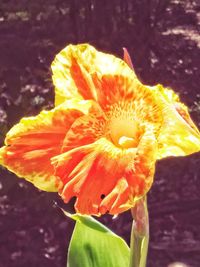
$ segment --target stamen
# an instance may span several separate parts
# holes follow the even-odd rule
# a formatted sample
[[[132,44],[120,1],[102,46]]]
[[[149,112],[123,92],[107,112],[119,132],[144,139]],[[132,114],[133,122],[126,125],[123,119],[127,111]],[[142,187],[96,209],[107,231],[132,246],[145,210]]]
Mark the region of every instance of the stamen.
[[[135,138],[131,138],[126,136],[122,136],[122,138],[121,136],[118,142],[120,146],[124,148],[128,148],[137,146],[137,140]]]

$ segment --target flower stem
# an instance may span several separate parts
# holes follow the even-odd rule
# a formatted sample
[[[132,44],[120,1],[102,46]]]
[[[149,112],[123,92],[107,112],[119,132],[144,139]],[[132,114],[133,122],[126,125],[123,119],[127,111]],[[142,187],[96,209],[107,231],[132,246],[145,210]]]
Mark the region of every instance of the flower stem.
[[[131,248],[130,263],[129,267],[144,267],[146,266],[146,262],[148,250],[149,236],[149,220],[147,204],[147,200],[146,195],[144,198],[140,199],[132,209],[131,212],[132,212],[133,220],[131,235],[131,242],[130,246]]]

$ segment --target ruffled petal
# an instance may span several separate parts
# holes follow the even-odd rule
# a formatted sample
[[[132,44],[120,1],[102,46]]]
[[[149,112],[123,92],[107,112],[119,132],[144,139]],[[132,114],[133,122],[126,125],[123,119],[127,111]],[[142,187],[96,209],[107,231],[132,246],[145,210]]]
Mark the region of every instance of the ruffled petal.
[[[80,147],[84,145],[90,144],[94,142],[100,138],[105,134],[105,128],[107,119],[104,113],[98,105],[94,103],[91,109],[90,108],[90,113],[87,115],[82,116],[75,121],[67,133],[63,143],[62,150],[62,152],[65,152],[77,147]]]
[[[95,143],[74,149],[57,157],[53,158],[53,162],[56,168],[56,175],[58,175],[63,182],[64,186],[60,193],[65,202],[67,202],[74,196],[78,197],[75,205],[76,211],[82,214],[98,215],[103,214],[108,212],[112,205],[110,202],[106,207],[105,205],[100,208],[102,200],[114,190],[117,190],[119,181],[122,178],[127,161],[122,158],[121,150],[117,148],[105,139],[101,139]],[[126,157],[130,158],[134,157],[135,151],[132,149]],[[128,198],[128,193],[126,197]]]
[[[49,159],[54,156],[60,153],[66,133],[76,119],[88,113],[92,105],[92,101],[80,101],[74,100],[72,101],[67,101],[62,105],[50,111],[42,111],[38,116],[34,117],[24,118],[8,132],[5,141],[5,146],[0,149],[0,164],[6,167],[11,171],[31,182],[40,189],[47,191],[58,191],[58,189],[62,184],[54,175],[54,170]]]
[[[134,72],[132,71],[124,61],[109,54],[103,53],[98,51],[93,47],[87,44],[81,44],[79,45],[69,45],[58,54],[52,64],[53,78],[56,93],[55,98],[55,104],[57,105],[70,98],[87,99],[92,99],[102,104],[109,98],[108,93],[113,96],[117,94],[122,96],[129,95],[140,83],[137,79]],[[101,83],[105,76],[106,84],[109,84],[109,90],[105,89]],[[113,80],[109,83],[107,79],[112,77],[116,77],[115,82],[119,83],[112,86]],[[126,86],[126,81],[127,79],[132,86]],[[117,93],[116,89],[121,91]]]
[[[121,149],[115,146],[106,138],[102,138],[91,144],[75,148],[58,156],[53,158],[52,162],[55,166],[56,174],[62,181],[64,185],[60,192],[62,198],[67,202],[74,196],[78,197],[75,205],[76,211],[82,214],[92,214],[98,216],[105,213],[116,214],[120,213],[132,207],[138,199],[142,197],[149,189],[152,183],[155,166],[156,152],[156,144],[154,134],[145,133],[139,144],[138,148]]]
[[[158,154],[157,158],[160,159],[170,156],[183,156],[191,154],[200,151],[200,135],[199,131],[192,120],[189,114],[188,109],[184,104],[180,102],[178,95],[171,89],[165,88],[161,85],[159,85],[152,87],[148,87],[155,92],[156,98],[157,103],[162,111],[163,121],[158,140],[159,146]],[[128,64],[131,69],[133,69],[133,65],[129,54],[126,48],[124,48],[124,61]]]
[[[158,141],[159,147],[158,154],[157,158],[160,159],[171,156],[184,156],[200,151],[200,134],[197,128],[190,117],[187,107],[182,103],[180,101],[178,96],[172,90],[164,88],[160,85],[156,86],[152,88],[156,95],[157,100],[160,105],[163,112],[163,123],[159,134]]]

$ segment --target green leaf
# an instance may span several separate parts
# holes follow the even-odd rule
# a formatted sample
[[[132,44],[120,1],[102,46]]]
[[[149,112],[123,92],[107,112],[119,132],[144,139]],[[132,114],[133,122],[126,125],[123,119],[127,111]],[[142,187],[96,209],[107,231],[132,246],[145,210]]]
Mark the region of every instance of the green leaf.
[[[68,260],[67,267],[128,267],[129,265],[130,250],[125,241],[99,222],[92,217],[88,216],[84,216],[77,214],[72,215],[68,213],[64,212],[67,216],[77,221],[74,230],[70,244],[68,254]]]

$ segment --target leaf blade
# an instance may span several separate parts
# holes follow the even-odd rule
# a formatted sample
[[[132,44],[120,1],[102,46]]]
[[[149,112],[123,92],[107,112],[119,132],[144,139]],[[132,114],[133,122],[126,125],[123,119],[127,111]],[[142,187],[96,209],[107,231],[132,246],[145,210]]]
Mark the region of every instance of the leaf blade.
[[[77,221],[74,230],[70,244],[68,254],[68,262],[67,267],[128,267],[129,264],[130,250],[124,240],[115,234],[109,229],[93,218],[89,216],[84,216],[77,214],[72,215],[65,212],[67,216]]]

